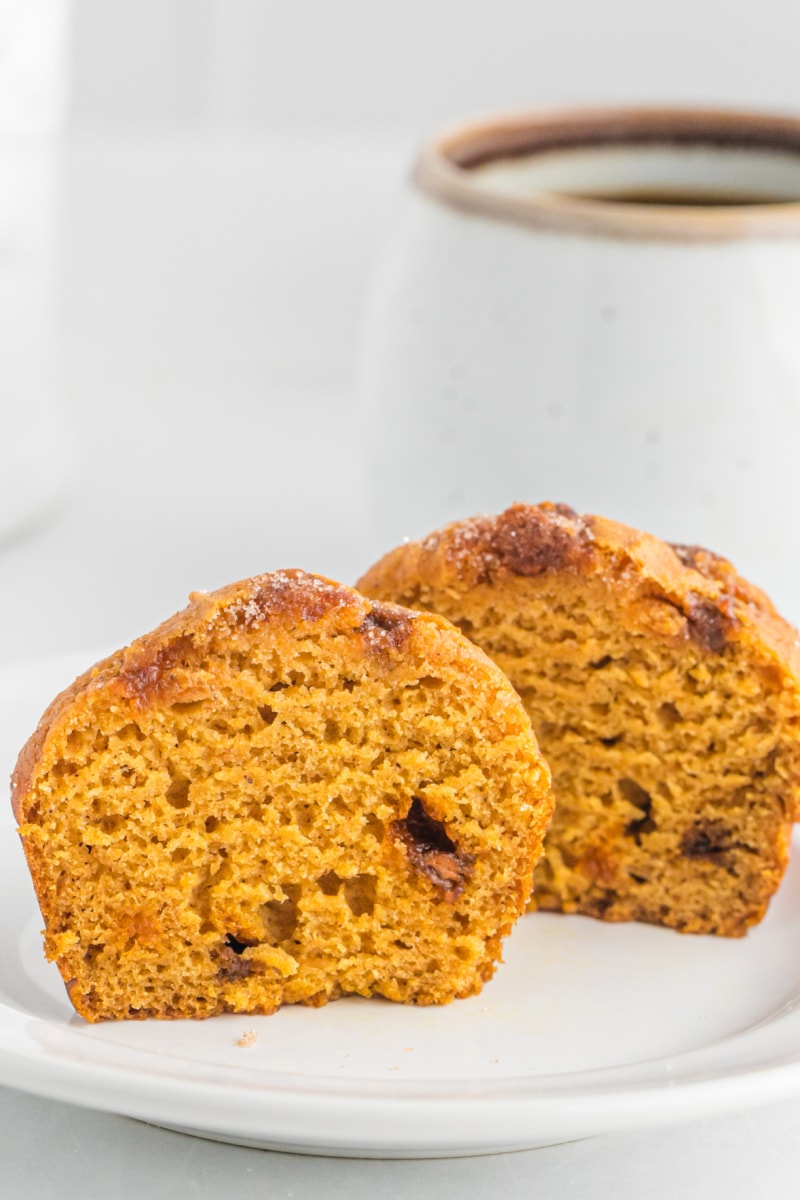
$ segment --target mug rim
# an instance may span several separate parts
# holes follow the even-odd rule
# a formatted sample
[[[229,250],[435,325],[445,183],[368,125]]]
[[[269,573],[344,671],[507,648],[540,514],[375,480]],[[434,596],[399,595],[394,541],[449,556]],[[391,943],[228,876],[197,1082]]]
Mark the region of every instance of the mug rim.
[[[653,145],[722,147],[747,151],[758,149],[800,156],[800,117],[725,108],[639,106],[540,110],[509,114],[468,122],[434,136],[420,151],[412,172],[412,184],[430,198],[466,212],[553,231],[646,240],[713,241],[759,238],[800,237],[800,201],[695,207],[677,204],[637,204],[551,192],[523,196],[499,193],[482,187],[473,169],[492,163],[552,151],[610,146],[629,147]]]

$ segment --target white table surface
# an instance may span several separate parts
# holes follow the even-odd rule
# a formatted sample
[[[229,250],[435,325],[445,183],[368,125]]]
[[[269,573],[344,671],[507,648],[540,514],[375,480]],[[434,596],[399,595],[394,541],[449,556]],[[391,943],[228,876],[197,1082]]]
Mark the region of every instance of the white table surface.
[[[359,418],[352,399],[352,361],[362,288],[389,221],[408,155],[407,142],[221,139],[175,134],[158,138],[83,137],[67,146],[62,211],[62,379],[80,456],[73,486],[56,513],[0,549],[0,667],[34,657],[94,649],[124,643],[183,605],[187,592],[278,567],[301,566],[351,582],[382,548],[371,526],[358,465]],[[737,1115],[504,1156],[447,1161],[391,1162],[305,1158],[220,1145],[0,1088],[0,1195],[7,1199],[120,1200],[184,1196],[304,1197],[424,1195],[465,1200],[494,1197],[684,1198],[773,1196],[800,1177],[800,1100]]]

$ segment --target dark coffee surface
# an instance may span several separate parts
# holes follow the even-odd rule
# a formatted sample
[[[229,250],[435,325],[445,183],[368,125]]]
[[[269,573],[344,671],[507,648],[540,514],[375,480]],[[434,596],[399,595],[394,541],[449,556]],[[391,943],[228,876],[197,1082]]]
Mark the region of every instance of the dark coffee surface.
[[[644,187],[614,190],[582,191],[572,191],[560,193],[566,197],[610,203],[651,206],[710,207],[729,207],[758,206],[793,203],[800,203],[800,195],[759,193],[742,191],[686,189],[674,188]]]

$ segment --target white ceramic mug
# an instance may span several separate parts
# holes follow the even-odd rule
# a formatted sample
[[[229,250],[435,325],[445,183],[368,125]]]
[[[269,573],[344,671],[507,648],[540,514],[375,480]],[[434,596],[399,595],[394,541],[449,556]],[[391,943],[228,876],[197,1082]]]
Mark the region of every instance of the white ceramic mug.
[[[373,511],[386,546],[474,512],[499,510],[513,501],[550,499],[628,522],[675,541],[703,544],[726,555],[767,590],[795,621],[800,609],[800,119],[714,111],[645,109],[545,113],[469,125],[430,142],[417,162],[403,220],[386,252],[368,308],[362,346],[360,390]]]

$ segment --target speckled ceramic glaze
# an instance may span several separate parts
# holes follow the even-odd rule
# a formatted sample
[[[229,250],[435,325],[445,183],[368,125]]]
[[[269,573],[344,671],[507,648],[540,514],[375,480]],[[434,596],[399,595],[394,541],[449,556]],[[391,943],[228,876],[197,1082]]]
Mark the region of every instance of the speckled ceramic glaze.
[[[360,387],[373,512],[387,545],[475,511],[498,511],[514,500],[556,499],[645,528],[671,540],[705,544],[733,558],[742,571],[762,584],[790,617],[800,618],[800,541],[795,514],[800,500],[800,335],[800,120],[739,113],[687,110],[612,110],[526,115],[462,127],[427,144],[417,162],[404,213],[378,272],[364,329]],[[673,194],[670,204],[619,202],[619,194]],[[703,204],[685,203],[700,192]]]

